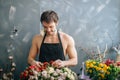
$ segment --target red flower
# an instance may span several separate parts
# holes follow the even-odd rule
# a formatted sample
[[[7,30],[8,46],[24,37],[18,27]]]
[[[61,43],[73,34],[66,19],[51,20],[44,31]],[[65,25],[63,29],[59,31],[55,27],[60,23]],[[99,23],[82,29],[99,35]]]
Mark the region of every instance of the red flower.
[[[51,60],[53,61],[50,61],[50,65],[51,64],[55,61]]]
[[[35,65],[31,65],[33,66],[29,66],[29,69],[35,69]]]
[[[21,79],[26,79],[28,76],[28,71],[25,71],[21,73],[20,78]]]
[[[108,67],[110,64],[114,64],[114,60],[108,59],[105,61],[105,63]]]
[[[120,62],[117,62],[117,66],[120,66]]]
[[[42,67],[45,68],[50,64],[48,62],[44,62]]]

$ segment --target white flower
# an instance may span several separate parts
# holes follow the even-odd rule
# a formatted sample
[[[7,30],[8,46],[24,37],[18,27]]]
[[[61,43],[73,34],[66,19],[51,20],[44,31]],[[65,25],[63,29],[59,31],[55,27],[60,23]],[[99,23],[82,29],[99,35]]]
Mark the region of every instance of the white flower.
[[[36,77],[38,74],[38,72],[34,70],[33,69],[33,73]]]
[[[59,75],[58,80],[65,80],[60,76]]]
[[[38,76],[41,76],[41,72],[38,72]]]
[[[36,76],[29,76],[31,77],[27,80],[38,80],[38,77]]]
[[[71,80],[75,80],[75,76],[71,74],[68,74],[68,78]]]
[[[67,75],[67,72],[64,72],[64,75]]]
[[[58,73],[55,71],[53,74],[53,76],[58,76]]]
[[[42,76],[46,78],[47,78],[47,70],[46,72],[45,70],[41,72]]]
[[[34,76],[30,76],[28,80],[30,80],[34,79]]]
[[[67,73],[66,71],[65,74],[64,72],[62,76],[66,78],[68,74]]]
[[[47,74],[47,78],[50,78],[50,74]]]
[[[3,79],[7,80],[8,79],[7,74],[4,73],[3,75]]]
[[[51,75],[50,80],[54,80],[54,77],[52,76]]]
[[[15,62],[12,62],[12,66],[15,67],[16,66]]]
[[[64,70],[70,73],[72,71],[70,69],[66,67],[65,69],[64,67]]]
[[[54,72],[54,68],[52,67],[48,67],[48,73],[50,74]]]
[[[56,69],[57,74],[58,73],[61,73],[61,70],[60,69]]]
[[[66,79],[66,75],[63,74],[65,73],[60,73],[60,78],[64,79],[62,80]]]
[[[32,68],[33,73],[33,77],[32,74],[29,79],[30,80],[34,80],[32,79],[38,80],[38,72],[33,69]]]
[[[13,56],[11,56],[7,57],[11,60],[13,59]]]

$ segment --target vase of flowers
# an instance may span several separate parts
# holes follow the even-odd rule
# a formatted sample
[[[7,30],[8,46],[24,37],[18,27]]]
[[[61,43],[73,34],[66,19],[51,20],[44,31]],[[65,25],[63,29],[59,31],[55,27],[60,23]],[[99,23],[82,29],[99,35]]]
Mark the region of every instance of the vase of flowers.
[[[25,69],[20,75],[20,80],[77,80],[76,73],[72,71],[72,70],[67,67],[57,68],[51,65],[51,61],[50,63],[46,62],[42,64],[41,64],[38,70],[36,70],[35,65],[30,66]]]

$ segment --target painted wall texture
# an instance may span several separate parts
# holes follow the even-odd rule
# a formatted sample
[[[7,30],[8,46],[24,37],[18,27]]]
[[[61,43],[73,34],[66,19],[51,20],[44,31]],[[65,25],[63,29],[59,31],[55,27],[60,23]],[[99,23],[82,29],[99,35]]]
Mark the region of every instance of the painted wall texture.
[[[40,16],[43,11],[48,10],[55,10],[58,14],[60,18],[58,28],[72,36],[75,40],[78,57],[79,62],[77,66],[71,68],[78,74],[80,73],[81,63],[87,59],[88,59],[88,54],[92,54],[94,52],[98,53],[97,52],[97,47],[98,45],[102,53],[103,52],[104,52],[105,47],[107,44],[108,50],[106,58],[116,59],[116,54],[114,50],[112,48],[113,46],[117,46],[120,42],[120,0],[0,0],[0,68],[6,69],[8,62],[8,58],[9,54],[14,56],[14,60],[16,64],[15,79],[15,80],[19,78],[19,76],[20,72],[24,70],[28,65],[27,62],[27,58],[31,44],[32,37],[36,34],[39,34],[42,27],[40,23]]]

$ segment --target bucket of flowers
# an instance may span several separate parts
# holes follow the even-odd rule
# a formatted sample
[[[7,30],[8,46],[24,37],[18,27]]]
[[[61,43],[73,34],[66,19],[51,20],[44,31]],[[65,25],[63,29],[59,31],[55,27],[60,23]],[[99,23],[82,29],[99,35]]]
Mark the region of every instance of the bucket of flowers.
[[[72,70],[67,67],[57,68],[51,65],[52,62],[48,63],[49,62],[44,62],[44,63],[40,65],[39,70],[36,70],[35,65],[30,66],[25,69],[20,75],[20,80],[77,80],[76,73],[72,71]]]
[[[87,75],[89,75],[91,79],[92,80],[116,80],[120,75],[120,62],[115,63],[113,60],[109,59],[108,58],[105,62],[101,62],[97,60],[87,60],[86,63],[86,69]]]

